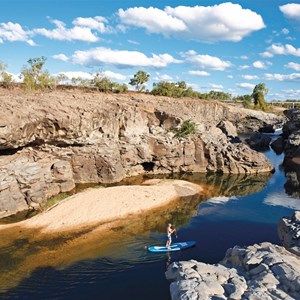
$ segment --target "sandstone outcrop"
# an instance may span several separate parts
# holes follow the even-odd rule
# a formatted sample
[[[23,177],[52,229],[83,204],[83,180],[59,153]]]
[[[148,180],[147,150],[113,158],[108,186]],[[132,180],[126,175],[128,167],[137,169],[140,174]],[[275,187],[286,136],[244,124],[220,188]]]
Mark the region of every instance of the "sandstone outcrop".
[[[236,109],[214,101],[202,101],[190,99],[177,99],[138,94],[118,95],[76,92],[69,91],[40,94],[20,94],[16,93],[0,95],[0,151],[1,157],[0,216],[9,215],[29,207],[35,207],[48,198],[63,191],[71,190],[76,183],[109,183],[118,182],[127,177],[145,173],[158,174],[182,172],[196,172],[247,173],[269,172],[274,168],[263,155],[252,150],[244,144],[236,140],[235,125],[248,118],[247,114],[251,113],[251,119],[255,119],[254,114],[242,109]],[[197,124],[197,133],[184,138],[177,137],[176,133],[184,120],[191,120]],[[259,113],[261,120],[267,121],[267,115]],[[276,118],[272,116],[269,121],[275,122]]]
[[[172,300],[183,299],[252,299],[299,299],[300,291],[300,285],[299,281],[300,271],[300,262],[299,257],[289,252],[284,248],[270,243],[263,243],[245,247],[236,246],[227,250],[225,257],[219,264],[210,265],[193,260],[172,263],[166,273],[167,279],[176,280],[169,286]]]

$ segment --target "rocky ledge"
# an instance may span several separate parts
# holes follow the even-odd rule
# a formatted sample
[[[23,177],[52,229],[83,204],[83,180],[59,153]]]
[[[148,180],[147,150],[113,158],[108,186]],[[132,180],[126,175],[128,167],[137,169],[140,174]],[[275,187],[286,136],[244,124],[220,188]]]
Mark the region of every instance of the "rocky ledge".
[[[109,183],[118,182],[127,177],[143,174],[152,174],[206,172],[245,174],[273,171],[273,167],[264,155],[253,150],[238,140],[235,124],[247,122],[248,114],[254,119],[254,113],[224,105],[215,101],[204,101],[189,99],[177,99],[140,94],[113,95],[97,93],[75,92],[57,92],[42,94],[8,94],[0,95],[0,217],[7,216],[30,207],[39,207],[46,199],[59,193],[73,189],[76,183]],[[177,133],[184,121],[192,120],[196,125],[195,133],[180,137]],[[256,112],[257,124],[265,125],[265,120],[275,123],[278,117],[260,112]]]
[[[282,218],[278,226],[279,234],[284,246],[288,246],[288,250],[283,247],[266,242],[245,247],[236,246],[227,250],[226,254],[223,260],[216,264],[211,265],[193,260],[187,261],[176,262],[172,263],[166,273],[167,279],[174,280],[170,286],[171,296],[173,300],[182,299],[199,299],[203,300],[210,299],[241,299],[254,300],[259,299],[263,300],[282,299],[300,299],[300,261],[299,257],[300,233],[300,212],[298,211],[290,218]]]
[[[199,299],[203,300],[210,299],[245,299],[250,300],[259,299],[263,300],[280,299],[300,299],[300,284],[299,280],[300,272],[300,261],[298,256],[292,254],[282,247],[268,243],[263,243],[245,247],[236,246],[228,250],[224,259],[218,264],[211,265],[193,260],[183,262],[173,263],[166,273],[166,278],[177,281],[171,282],[170,289],[172,300],[181,299]]]

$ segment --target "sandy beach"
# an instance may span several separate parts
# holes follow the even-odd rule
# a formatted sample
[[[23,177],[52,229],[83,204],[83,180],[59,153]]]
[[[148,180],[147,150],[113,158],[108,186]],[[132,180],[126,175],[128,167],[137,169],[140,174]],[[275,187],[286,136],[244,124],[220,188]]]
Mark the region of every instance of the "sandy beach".
[[[76,228],[98,225],[124,218],[129,215],[138,214],[168,204],[168,203],[181,197],[192,196],[201,192],[202,190],[201,186],[181,180],[149,180],[142,185],[128,186],[122,186],[94,189],[89,189],[70,197],[51,207],[42,213],[27,220],[18,223],[18,226],[29,228],[40,228],[42,232],[46,233],[72,230]],[[2,225],[0,229],[6,228],[11,225]]]

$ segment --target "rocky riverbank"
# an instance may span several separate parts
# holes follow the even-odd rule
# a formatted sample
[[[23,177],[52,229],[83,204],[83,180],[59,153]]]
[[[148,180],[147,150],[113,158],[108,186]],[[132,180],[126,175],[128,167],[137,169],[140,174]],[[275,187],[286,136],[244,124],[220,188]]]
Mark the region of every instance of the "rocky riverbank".
[[[267,124],[276,126],[283,120],[278,116],[229,106],[215,101],[204,101],[189,99],[178,99],[140,94],[115,95],[78,91],[67,91],[39,94],[25,94],[14,92],[0,93],[0,169],[0,217],[8,216],[31,207],[37,208],[49,198],[62,192],[73,190],[76,183],[109,183],[118,182],[127,177],[143,174],[161,174],[183,172],[212,172],[246,174],[272,171],[273,167],[265,157],[237,140],[237,130],[242,131],[247,129],[251,119],[254,128],[263,127]],[[196,133],[180,138],[176,133],[187,119],[196,123]]]
[[[296,212],[292,218],[284,218],[279,227],[280,236],[286,246],[288,244],[293,253],[290,252],[283,247],[269,243],[263,243],[245,247],[236,246],[227,250],[224,259],[217,264],[211,265],[193,260],[177,262],[173,263],[166,272],[167,279],[174,280],[170,286],[170,291],[172,300],[181,299],[268,299],[300,299],[300,264],[299,255],[294,254],[299,247],[300,238],[299,234],[300,212]],[[293,238],[293,246],[290,245]]]

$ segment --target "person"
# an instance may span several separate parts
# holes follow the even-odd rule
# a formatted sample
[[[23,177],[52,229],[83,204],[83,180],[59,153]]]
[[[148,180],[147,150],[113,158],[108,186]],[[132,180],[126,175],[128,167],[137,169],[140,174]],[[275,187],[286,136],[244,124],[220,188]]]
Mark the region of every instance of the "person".
[[[176,230],[175,228],[172,228],[172,224],[170,222],[167,227],[167,237],[166,248],[170,249],[170,246],[172,242],[172,234],[177,231]]]

